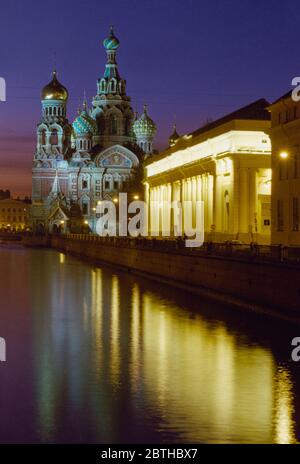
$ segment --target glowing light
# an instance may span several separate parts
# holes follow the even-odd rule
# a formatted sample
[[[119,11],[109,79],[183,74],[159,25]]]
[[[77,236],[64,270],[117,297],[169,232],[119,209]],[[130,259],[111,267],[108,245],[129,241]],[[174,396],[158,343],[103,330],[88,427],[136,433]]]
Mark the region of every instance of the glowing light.
[[[287,151],[282,151],[279,156],[280,156],[281,159],[287,159],[289,155]]]
[[[114,203],[118,203],[118,199],[116,198],[114,198],[113,201]]]
[[[85,220],[84,223],[86,225],[88,225],[88,220]]]
[[[64,220],[61,220],[60,223],[61,224],[63,225],[65,222]]]
[[[97,205],[101,205],[101,203],[103,202],[99,201],[98,200]]]
[[[134,195],[133,199],[134,197],[134,200],[139,200],[139,196],[138,195]]]

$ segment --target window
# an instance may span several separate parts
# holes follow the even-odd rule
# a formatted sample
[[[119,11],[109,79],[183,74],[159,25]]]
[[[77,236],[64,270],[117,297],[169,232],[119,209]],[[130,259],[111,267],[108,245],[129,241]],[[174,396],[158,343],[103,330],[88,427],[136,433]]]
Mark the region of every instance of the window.
[[[57,130],[53,130],[51,134],[50,140],[50,144],[53,145],[58,145],[58,135]]]
[[[110,120],[111,124],[111,133],[112,135],[116,135],[117,133],[117,117],[114,115],[112,115]]]
[[[299,203],[298,198],[294,197],[292,200],[292,230],[294,231],[298,231],[299,229]]]
[[[113,80],[111,80],[110,84],[110,88],[111,92],[115,92],[115,81]]]
[[[103,79],[101,82],[101,91],[104,92],[105,90],[105,82]]]
[[[82,205],[82,211],[83,215],[87,215],[88,213],[88,203],[84,202]]]
[[[110,188],[110,182],[109,181],[105,181],[105,190],[109,190]]]
[[[284,229],[284,221],[283,212],[284,214],[283,207],[283,200],[277,200],[277,230],[279,231],[283,231]]]
[[[119,186],[119,182],[116,180],[114,180],[113,187],[114,190],[118,190]]]
[[[40,143],[41,141],[41,145],[45,145],[46,143],[46,131],[44,130],[42,130],[40,136],[41,136]]]
[[[87,180],[82,180],[82,189],[87,189],[88,188],[88,184]]]

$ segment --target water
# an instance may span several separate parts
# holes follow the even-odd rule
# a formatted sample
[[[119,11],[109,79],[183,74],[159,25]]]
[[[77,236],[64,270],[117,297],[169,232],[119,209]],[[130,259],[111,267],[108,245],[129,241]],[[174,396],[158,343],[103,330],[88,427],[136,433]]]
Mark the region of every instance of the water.
[[[0,335],[7,341],[7,362],[0,364],[0,443],[67,443],[76,442],[113,443],[136,442],[269,443],[292,443],[299,440],[300,385],[299,380],[300,365],[290,360],[290,339],[300,334],[300,330],[215,304],[181,291],[105,267],[100,268],[55,251],[25,249],[18,245],[0,245],[0,281],[1,285],[0,320]]]

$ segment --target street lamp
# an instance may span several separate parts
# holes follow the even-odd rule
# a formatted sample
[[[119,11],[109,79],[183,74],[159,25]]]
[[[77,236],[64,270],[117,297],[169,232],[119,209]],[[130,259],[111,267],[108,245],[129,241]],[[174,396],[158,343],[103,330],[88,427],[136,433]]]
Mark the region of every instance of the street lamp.
[[[139,200],[139,195],[134,195],[133,199],[134,197],[134,200]]]
[[[285,151],[281,151],[279,155],[280,158],[283,159],[287,159],[289,157],[289,153],[288,152],[284,150]]]

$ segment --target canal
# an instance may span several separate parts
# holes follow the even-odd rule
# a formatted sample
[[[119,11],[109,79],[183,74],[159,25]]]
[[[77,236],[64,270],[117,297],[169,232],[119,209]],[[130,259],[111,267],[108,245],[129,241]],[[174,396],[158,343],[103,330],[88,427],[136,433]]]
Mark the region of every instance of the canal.
[[[106,267],[99,267],[52,250],[28,249],[13,244],[0,246],[0,336],[7,340],[7,361],[0,363],[0,443],[122,443],[130,442],[265,443],[295,443],[300,438],[300,364],[290,361],[291,339],[300,334],[300,329],[213,303],[167,286]]]

